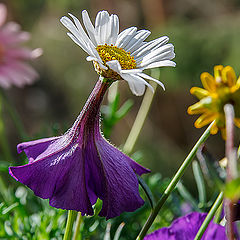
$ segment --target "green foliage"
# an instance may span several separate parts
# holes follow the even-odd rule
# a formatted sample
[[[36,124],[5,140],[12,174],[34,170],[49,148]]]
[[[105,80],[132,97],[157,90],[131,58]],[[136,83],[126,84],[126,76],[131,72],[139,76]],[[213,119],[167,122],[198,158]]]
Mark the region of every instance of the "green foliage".
[[[226,197],[232,200],[237,201],[239,198],[240,200],[240,178],[237,178],[229,182],[225,185],[225,189],[224,192]]]
[[[103,128],[104,136],[107,138],[109,138],[114,125],[120,120],[124,117],[126,116],[126,115],[130,110],[133,105],[133,101],[129,99],[120,107],[119,108],[120,102],[120,95],[121,94],[117,93],[113,101],[108,104],[109,105],[104,105],[101,107],[101,111],[103,115]]]

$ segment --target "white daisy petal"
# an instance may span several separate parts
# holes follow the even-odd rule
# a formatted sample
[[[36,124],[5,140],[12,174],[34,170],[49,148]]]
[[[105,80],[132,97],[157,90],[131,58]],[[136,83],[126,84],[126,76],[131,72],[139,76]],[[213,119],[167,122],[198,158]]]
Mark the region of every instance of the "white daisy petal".
[[[158,55],[154,57],[153,58],[146,61],[143,60],[138,66],[139,67],[145,68],[146,69],[150,64],[161,61],[162,59],[162,61],[170,59],[172,59],[176,56],[175,55],[173,52],[169,51],[167,52],[165,52]]]
[[[154,78],[153,78],[150,76],[144,73],[138,73],[139,76],[145,79],[151,80],[157,83],[158,84],[165,90],[165,87],[163,83],[158,80]]]
[[[112,19],[113,17],[111,28],[112,28],[111,31],[111,35],[110,42],[108,43],[115,45],[118,37],[119,31],[119,20],[117,15],[111,15]]]
[[[87,46],[88,45],[86,45],[81,41],[74,36],[73,34],[69,33],[66,34],[78,45],[86,52],[90,55],[91,55],[90,52],[90,51]]]
[[[143,69],[149,69],[159,67],[168,66],[175,67],[176,65],[176,63],[172,61],[168,60],[162,60],[164,61],[155,62],[148,65]]]
[[[174,48],[175,47],[171,44],[167,44],[165,45],[160,47],[153,51],[152,51],[146,55],[143,59],[145,61],[146,61],[153,58],[154,57],[155,57],[162,53],[168,52],[170,52],[168,51],[173,52]]]
[[[120,48],[124,48],[128,43],[131,39],[132,38],[135,36],[137,29],[136,27],[133,27],[129,28],[120,33],[117,40],[116,45],[116,46]]]
[[[146,45],[142,45],[139,49],[135,50],[132,54],[133,55],[137,58],[138,57],[142,57],[155,49],[155,48],[160,47],[167,43],[169,40],[169,38],[165,36],[163,37],[161,37],[157,39],[151,41],[147,43],[144,44]]]
[[[142,67],[146,66],[154,62],[156,62],[162,60],[170,60],[174,58],[175,56],[174,52],[174,48],[172,44],[167,44],[155,50],[143,57],[141,64],[138,66]]]
[[[85,59],[88,61],[97,61],[99,60],[95,57],[89,56]]]
[[[84,41],[87,43],[91,41],[90,40],[83,28],[79,20],[73,15],[69,13],[69,14],[73,19],[76,26],[79,32],[79,33]]]
[[[145,90],[145,85],[149,87],[152,90],[150,91],[154,91],[153,87],[147,82],[142,78],[141,77],[134,74],[121,74],[121,77],[129,83],[129,86],[131,90],[135,95],[139,96],[143,95],[143,94]]]
[[[73,35],[78,38],[78,37],[82,38],[82,37],[77,28],[73,23],[68,17],[65,16],[61,18],[60,21]]]
[[[144,70],[142,69],[138,68],[140,69],[128,69],[124,70],[126,69],[123,70],[122,68],[121,73],[135,74],[133,73],[140,73]]]
[[[111,15],[109,19],[109,26],[107,42],[106,43],[110,45],[113,44],[114,46],[118,35],[118,29],[116,29],[116,21],[115,16],[117,15]]]
[[[132,52],[139,48],[144,40],[151,34],[151,32],[147,30],[141,30],[136,33],[136,34],[129,42],[124,48],[127,52]]]
[[[131,90],[134,95],[138,96],[142,96],[144,94],[145,88],[145,84],[141,82],[136,81],[130,74],[125,74],[123,77],[128,83]]]
[[[96,40],[98,45],[101,45],[102,43],[100,37],[100,29],[101,19],[102,13],[101,11],[99,12],[98,13],[95,20],[95,28],[96,36],[95,34]]]
[[[73,34],[68,34],[68,36],[72,38],[72,40],[80,46],[87,52],[89,52],[86,49],[87,44],[92,44],[92,43],[84,31],[82,32],[78,30],[78,29],[72,22],[68,17],[63,17],[60,19],[61,23]],[[77,39],[78,41],[75,40]],[[74,35],[74,39],[73,37]]]
[[[111,60],[113,61],[110,61],[106,63],[109,67],[111,69],[116,72],[120,74],[121,70],[122,70],[121,67],[120,63],[116,60]]]
[[[108,27],[109,17],[109,15],[107,11],[102,11],[97,14],[97,15],[95,23],[95,27],[96,33],[98,37],[98,45],[104,45],[106,40]]]
[[[97,42],[96,37],[95,39],[96,33],[95,28],[94,28],[92,23],[86,10],[85,10],[83,11],[82,12],[82,17],[84,25],[91,40],[95,47],[98,45]]]
[[[96,58],[97,60],[97,61],[102,69],[107,70],[107,69],[106,65],[105,67],[102,60],[99,55],[97,51],[93,46],[89,44],[88,47],[90,51],[90,55]]]
[[[102,39],[103,44],[109,44],[109,37],[111,34],[111,20],[109,15],[108,12],[103,12],[102,17],[102,25],[101,30],[102,28],[101,32],[102,31],[101,33]]]

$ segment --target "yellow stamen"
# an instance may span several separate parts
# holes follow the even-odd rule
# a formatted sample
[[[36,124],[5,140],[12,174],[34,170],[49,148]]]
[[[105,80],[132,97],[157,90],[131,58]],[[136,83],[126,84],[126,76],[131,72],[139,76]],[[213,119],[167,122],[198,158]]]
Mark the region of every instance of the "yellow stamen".
[[[120,64],[122,69],[135,69],[136,67],[136,62],[132,56],[131,57],[130,52],[126,52],[124,49],[116,47],[116,46],[111,45],[104,44],[106,45],[101,45],[97,46],[96,50],[97,50],[104,64],[106,64],[106,62],[113,60],[118,60],[118,61]]]

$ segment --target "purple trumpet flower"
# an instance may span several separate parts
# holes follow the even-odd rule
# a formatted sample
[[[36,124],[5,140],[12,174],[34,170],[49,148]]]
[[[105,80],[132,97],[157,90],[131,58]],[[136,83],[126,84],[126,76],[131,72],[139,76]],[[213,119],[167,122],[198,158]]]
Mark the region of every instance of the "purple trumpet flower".
[[[24,166],[10,167],[9,170],[10,174],[18,181],[24,184],[34,191],[34,194],[44,199],[49,199],[49,204],[54,207],[63,209],[80,211],[82,214],[93,215],[93,211],[92,207],[99,197],[103,203],[99,216],[104,216],[108,219],[118,216],[124,211],[133,211],[145,204],[139,194],[138,183],[136,175],[151,172],[137,163],[113,146],[104,138],[100,132],[100,115],[99,110],[104,95],[106,91],[111,84],[110,80],[99,80],[91,94],[79,116],[71,128],[63,136],[42,139],[19,144],[17,147],[18,153],[25,152],[30,162]]]
[[[203,213],[193,212],[189,214],[179,218],[174,221],[170,227],[166,227],[159,229],[148,235],[143,239],[146,240],[194,240],[194,239],[196,235],[207,215],[207,213]],[[204,240],[227,240],[227,238],[224,227],[211,221],[201,239]]]

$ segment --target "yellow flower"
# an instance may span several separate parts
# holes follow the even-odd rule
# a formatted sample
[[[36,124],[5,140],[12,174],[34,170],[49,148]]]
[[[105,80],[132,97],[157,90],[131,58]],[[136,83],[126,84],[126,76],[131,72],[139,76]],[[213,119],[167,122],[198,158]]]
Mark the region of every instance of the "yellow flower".
[[[237,127],[240,128],[240,77],[237,79],[234,71],[232,67],[228,66],[224,67],[222,65],[218,65],[214,67],[214,77],[210,74],[206,72],[201,74],[201,81],[204,88],[194,87],[191,88],[190,93],[196,96],[200,101],[193,105],[188,108],[188,114],[201,114],[201,116],[196,120],[194,124],[196,128],[200,128],[210,123],[215,120],[215,122],[211,129],[211,134],[216,134],[220,129],[224,140],[226,137],[225,118],[224,109],[224,105],[228,103],[232,104],[234,108],[235,114],[234,122]]]

